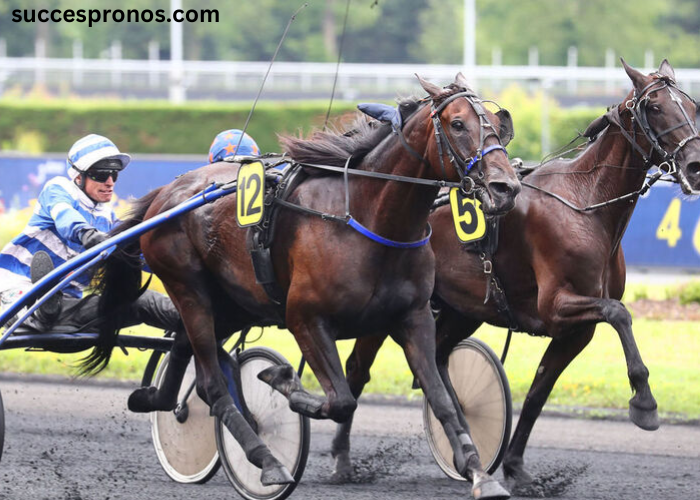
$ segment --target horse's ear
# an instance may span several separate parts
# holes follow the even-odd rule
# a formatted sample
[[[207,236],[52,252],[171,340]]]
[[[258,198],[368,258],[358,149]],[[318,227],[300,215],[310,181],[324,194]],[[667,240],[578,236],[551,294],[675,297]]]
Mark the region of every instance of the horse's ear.
[[[463,74],[462,72],[458,72],[455,78],[455,84],[460,87],[466,89],[464,90],[470,89],[469,84],[466,78]]]
[[[675,72],[673,68],[669,62],[665,58],[659,66],[658,73],[674,81],[675,81]]]
[[[646,86],[645,76],[640,72],[628,65],[622,57],[620,59],[623,66],[628,76],[629,76],[636,88],[642,89]]]
[[[404,123],[419,107],[419,103],[415,100],[405,100],[399,103],[398,108],[401,118]]]
[[[508,110],[502,108],[494,114],[499,118],[499,136],[502,146],[507,146],[509,142],[513,139],[514,135],[514,128],[512,118]]]
[[[433,98],[435,98],[439,96],[443,93],[443,89],[437,85],[431,83],[427,81],[422,78],[417,74],[415,74],[424,90]]]
[[[583,134],[583,136],[593,140],[597,137],[600,132],[606,128],[609,124],[608,114],[606,114],[597,118],[591,122]]]

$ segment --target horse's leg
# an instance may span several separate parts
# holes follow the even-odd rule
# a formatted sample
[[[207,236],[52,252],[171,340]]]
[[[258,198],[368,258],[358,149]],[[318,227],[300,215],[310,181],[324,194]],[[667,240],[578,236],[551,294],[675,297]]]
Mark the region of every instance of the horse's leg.
[[[525,471],[523,456],[531,431],[559,376],[570,363],[588,344],[592,338],[595,326],[586,329],[564,337],[552,339],[543,356],[536,373],[535,377],[523,404],[522,410],[503,463],[503,470],[505,477],[514,481],[516,487],[525,487],[532,483],[532,477]]]
[[[472,493],[476,499],[495,498],[510,498],[508,492],[494,479],[489,476],[482,468],[477,450],[467,432],[460,423],[455,406],[447,391],[436,366],[435,337],[435,322],[427,303],[423,309],[411,312],[391,335],[403,347],[406,358],[413,373],[418,379],[433,412],[442,425],[453,450],[455,467],[458,472],[473,483]]]
[[[625,355],[631,388],[635,393],[629,402],[629,415],[633,423],[645,430],[656,430],[659,426],[657,406],[648,383],[649,371],[643,362],[634,338],[631,326],[632,322],[630,313],[620,301],[607,298],[599,298],[576,295],[560,287],[552,300],[543,295],[538,300],[542,317],[548,318],[548,330],[553,337],[560,337],[569,333],[571,329],[600,322],[607,322],[617,331]]]
[[[292,410],[315,419],[331,419],[337,422],[343,422],[350,418],[357,406],[356,400],[351,393],[343,372],[342,366],[335,342],[336,335],[324,318],[310,314],[307,320],[303,321],[304,314],[297,309],[292,320],[287,323],[293,333],[302,353],[326,394],[326,398],[313,395],[303,389],[295,370],[289,365],[271,367],[261,372],[258,377],[288,398]],[[289,310],[293,308],[288,304]]]
[[[223,370],[230,370],[230,374],[233,380],[233,383],[236,388],[242,389],[243,385],[242,385],[240,365],[236,356],[231,356],[223,347],[219,346],[218,351],[219,363]],[[258,431],[258,425],[248,407],[245,398],[243,390],[238,390],[236,391],[242,414],[253,430],[257,433]]]
[[[436,320],[436,360],[438,371],[457,411],[457,415],[461,425],[469,433],[469,427],[452,384],[449,376],[448,365],[449,356],[456,345],[462,340],[471,336],[483,322],[469,319],[448,306],[444,304]]]
[[[243,449],[248,460],[257,467],[262,469],[261,480],[263,485],[294,483],[294,479],[286,468],[276,459],[236,408],[232,397],[228,391],[226,380],[219,364],[219,347],[215,336],[214,313],[210,298],[202,282],[196,280],[193,272],[188,281],[176,287],[171,283],[171,288],[174,292],[173,296],[181,313],[197,362],[197,393],[211,408],[210,414],[219,418]]]
[[[359,398],[365,386],[370,380],[370,369],[387,335],[378,335],[376,336],[364,337],[357,339],[354,348],[346,362],[346,378],[352,394],[355,399]],[[350,457],[350,436],[353,420],[353,415],[344,422],[337,424],[336,433],[332,442],[331,451],[332,455],[335,460],[335,469],[333,473],[333,479],[341,480],[352,475],[353,469]]]
[[[138,389],[131,394],[128,400],[128,407],[133,412],[169,411],[174,409],[178,403],[177,399],[183,378],[192,355],[192,348],[185,332],[176,332],[173,345],[171,349],[165,374],[160,389],[153,386]]]

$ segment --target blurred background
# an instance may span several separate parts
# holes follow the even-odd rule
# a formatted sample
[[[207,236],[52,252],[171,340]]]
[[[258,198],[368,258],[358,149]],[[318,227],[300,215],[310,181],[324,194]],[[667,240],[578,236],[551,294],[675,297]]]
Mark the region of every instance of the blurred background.
[[[392,102],[397,96],[422,95],[414,73],[445,85],[461,70],[480,94],[511,110],[517,137],[509,146],[510,155],[532,163],[568,143],[608,106],[620,101],[631,86],[618,58],[646,72],[654,71],[665,57],[674,65],[679,85],[692,96],[700,96],[700,5],[694,0],[611,2],[603,0],[310,0],[291,26],[268,79],[248,130],[264,151],[279,151],[277,134],[302,133],[323,126],[335,85],[332,113],[334,118],[350,111],[361,101]],[[210,141],[220,130],[243,126],[273,54],[291,14],[303,4],[288,1],[218,2],[211,0],[125,0],[117,4],[103,0],[0,0],[0,213],[12,210],[12,232],[25,221],[17,212],[28,209],[43,183],[52,176],[65,173],[64,156],[74,140],[90,132],[105,135],[137,158],[116,187],[120,199],[138,196],[205,162]],[[679,273],[700,272],[700,211],[671,184],[655,187],[639,205],[625,238],[628,261],[633,268],[663,268]],[[195,10],[201,19],[194,23],[120,22],[13,22],[14,10],[114,9]],[[203,18],[215,9],[219,18]],[[0,244],[9,238],[1,228]]]

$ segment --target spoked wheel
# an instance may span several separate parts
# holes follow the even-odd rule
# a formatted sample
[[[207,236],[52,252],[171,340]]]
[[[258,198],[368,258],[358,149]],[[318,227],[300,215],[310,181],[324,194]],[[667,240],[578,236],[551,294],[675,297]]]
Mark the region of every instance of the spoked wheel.
[[[468,423],[471,437],[478,451],[484,470],[491,474],[498,468],[506,451],[510,436],[512,421],[512,406],[509,384],[501,362],[494,352],[484,343],[477,339],[470,338],[459,343],[450,354],[448,365],[449,376],[460,404],[461,409]],[[453,451],[441,425],[424,398],[424,426],[430,449],[438,465],[448,477],[459,480],[466,480],[456,470],[453,464]]]
[[[4,446],[5,426],[5,419],[3,402],[1,392],[0,394],[0,459],[1,461]]]
[[[151,413],[152,433],[153,443],[159,462],[168,476],[179,483],[204,483],[214,476],[220,466],[219,456],[216,445],[215,426],[215,419],[209,415],[209,408],[199,397],[193,387],[195,380],[195,365],[193,357],[185,374],[177,400],[182,403],[186,395],[186,409],[179,408],[173,411]],[[170,355],[166,355],[158,367],[153,385],[160,388]]]
[[[216,422],[216,439],[224,470],[230,482],[240,495],[249,500],[282,500],[291,494],[303,475],[309,451],[310,429],[308,418],[292,411],[285,397],[257,378],[259,372],[274,365],[289,364],[283,357],[271,349],[256,347],[241,352],[238,356],[241,373],[241,382],[245,400],[258,426],[258,434],[273,454],[289,471],[295,479],[295,484],[263,486],[260,481],[261,470],[249,462],[240,446],[223,424]]]

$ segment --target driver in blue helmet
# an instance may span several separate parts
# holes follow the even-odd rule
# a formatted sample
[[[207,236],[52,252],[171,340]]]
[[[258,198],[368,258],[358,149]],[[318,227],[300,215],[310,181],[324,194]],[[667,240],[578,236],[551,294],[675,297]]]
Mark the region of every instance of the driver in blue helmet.
[[[49,180],[40,192],[34,212],[27,225],[21,233],[5,246],[0,254],[0,311],[5,310],[52,270],[84,251],[106,240],[109,231],[119,222],[111,206],[115,183],[132,158],[127,154],[121,153],[114,143],[104,136],[91,134],[76,141],[70,149],[67,160],[68,177],[57,176]],[[83,296],[83,290],[91,281],[90,273],[77,277],[61,292],[55,294],[25,321],[24,326],[39,331],[65,331],[94,330],[99,321],[98,307],[99,295]],[[174,331],[182,328],[179,313],[167,297],[152,291],[146,291],[126,312],[119,312],[123,318],[123,327],[144,323],[164,329]]]
[[[260,150],[255,141],[247,134],[238,129],[231,129],[220,132],[214,139],[210,147],[208,159],[209,163],[214,163],[222,161],[226,158],[233,156],[260,156]]]

